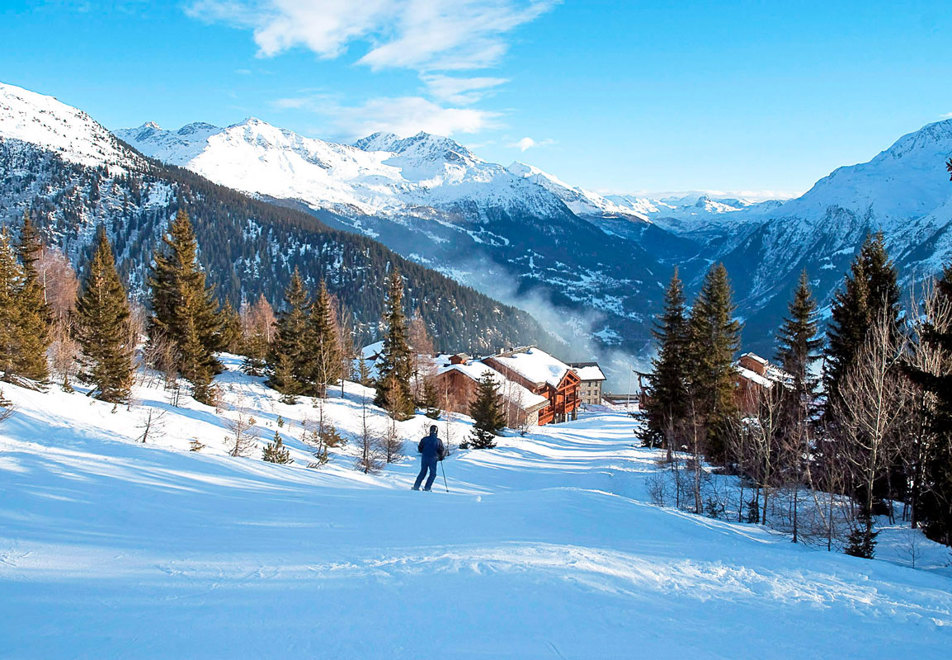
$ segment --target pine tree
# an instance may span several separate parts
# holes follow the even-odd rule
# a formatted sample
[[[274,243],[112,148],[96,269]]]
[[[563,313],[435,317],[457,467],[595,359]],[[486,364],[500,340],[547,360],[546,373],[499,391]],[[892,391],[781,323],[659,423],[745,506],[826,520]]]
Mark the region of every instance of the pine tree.
[[[425,416],[434,420],[439,419],[441,413],[438,390],[432,380],[428,379],[424,382],[424,390],[423,405],[425,409]]]
[[[238,353],[241,349],[241,326],[239,317],[230,302],[226,300],[225,304],[221,308],[218,315],[218,322],[220,329],[220,344],[222,350],[232,353]]]
[[[644,408],[644,424],[641,437],[646,446],[664,446],[670,451],[678,444],[676,436],[685,416],[686,387],[688,372],[688,354],[689,330],[686,316],[683,286],[676,267],[665,295],[664,311],[658,316],[653,334],[659,346],[658,355],[652,360],[653,372],[650,379],[650,389]]]
[[[115,403],[128,401],[133,378],[133,347],[130,343],[130,310],[126,292],[116,270],[111,247],[104,228],[100,225],[96,250],[88,266],[81,294],[77,301],[75,333],[81,349],[82,378],[94,386],[97,398]]]
[[[46,381],[49,375],[46,351],[51,342],[52,315],[49,306],[45,300],[43,285],[39,278],[36,265],[43,248],[43,242],[28,213],[25,213],[16,252],[22,267],[23,281],[18,295],[21,314],[19,328],[20,341],[16,369],[19,375],[35,380]]]
[[[285,308],[278,318],[275,340],[272,344],[268,359],[268,365],[270,373],[269,385],[291,399],[305,392],[307,357],[305,350],[310,303],[299,272],[295,268],[284,296]]]
[[[175,353],[176,371],[193,384],[193,397],[208,404],[211,400],[213,391],[210,385],[212,377],[221,370],[221,364],[215,356],[215,352],[222,349],[221,320],[213,288],[206,286],[206,277],[197,260],[198,246],[188,214],[181,209],[170,225],[161,247],[154,252],[152,270],[148,282],[150,287],[152,315],[149,320],[149,336],[152,343],[162,338],[170,343]]]
[[[924,329],[922,341],[945,357],[936,370],[930,372],[907,365],[906,370],[913,382],[935,397],[935,405],[930,418],[926,422],[934,437],[922,459],[922,472],[919,498],[914,516],[921,521],[927,535],[931,538],[947,545],[952,545],[952,373],[949,369],[949,360],[952,355],[952,326],[947,324],[939,327],[931,323]],[[936,295],[945,309],[952,309],[952,263],[944,269],[943,275],[936,284]]]
[[[476,396],[470,406],[470,415],[474,421],[471,438],[471,443],[474,448],[491,448],[495,446],[494,439],[505,426],[505,418],[499,392],[499,385],[490,371],[486,371],[480,378],[477,384],[477,391]]]
[[[811,374],[810,367],[820,357],[819,352],[823,343],[818,334],[817,306],[810,287],[807,272],[803,270],[792,300],[789,305],[788,313],[778,334],[778,346],[777,359],[787,373],[793,375],[793,391],[797,393],[797,398],[801,399],[805,396],[812,396],[817,385],[816,380]]]
[[[279,432],[275,430],[274,440],[263,448],[263,460],[267,462],[282,464],[288,464],[293,463],[289,450],[284,445]]]
[[[400,402],[400,409],[394,411],[398,419],[412,416],[414,412],[410,383],[412,372],[412,356],[407,339],[408,330],[406,317],[403,308],[403,279],[394,267],[391,272],[385,305],[384,319],[385,333],[381,355],[377,367],[376,404],[382,407],[387,405],[388,400]],[[399,388],[399,392],[392,396],[387,390],[391,387]]]
[[[337,329],[333,307],[325,284],[322,280],[317,298],[311,308],[306,335],[306,350],[309,360],[307,372],[308,389],[311,396],[326,397],[328,385],[337,382],[341,377],[342,366],[340,340]]]
[[[898,332],[900,291],[897,282],[897,272],[885,249],[883,234],[869,235],[852,263],[842,289],[835,294],[831,310],[831,322],[827,331],[828,345],[825,355],[823,379],[829,407],[838,395],[838,384],[864,341],[868,329],[884,308],[888,309],[894,326]]]
[[[819,357],[822,341],[818,336],[817,306],[812,294],[807,274],[804,269],[788,308],[788,313],[778,333],[778,347],[777,358],[784,370],[793,377],[789,388],[780,388],[778,432],[786,455],[784,461],[792,476],[789,480],[796,490],[802,482],[803,457],[811,453],[810,429],[815,406],[817,378],[812,375],[811,368]],[[799,498],[794,496],[793,541],[799,542]],[[764,520],[766,516],[767,499],[765,489],[764,508]],[[767,438],[767,442],[774,442],[774,438]]]
[[[700,418],[704,420],[706,431],[706,453],[709,459],[718,462],[723,461],[731,434],[737,431],[738,412],[735,397],[735,373],[733,367],[734,356],[740,346],[740,324],[734,317],[735,307],[732,301],[732,292],[726,268],[719,262],[709,270],[691,312],[689,321],[690,343],[688,365],[689,396],[694,399]]]
[[[831,310],[832,319],[827,332],[828,343],[825,355],[823,379],[826,392],[823,414],[830,436],[830,442],[818,452],[818,458],[825,463],[828,470],[838,469],[833,465],[837,453],[849,449],[839,445],[847,440],[836,426],[834,411],[843,407],[840,385],[865,344],[870,328],[885,318],[890,336],[896,338],[900,332],[900,291],[897,281],[897,271],[886,250],[882,233],[867,236],[852,264],[842,289],[835,294]],[[898,499],[904,496],[903,466],[897,462],[876,480],[874,488],[876,506],[882,506],[884,498],[894,497]],[[867,500],[867,494],[855,489],[853,495],[861,501]]]
[[[271,307],[262,294],[252,306],[243,301],[239,316],[241,321],[242,345],[242,351],[245,356],[242,366],[242,370],[249,375],[262,376],[267,368],[267,359],[270,349],[276,321]]]
[[[0,229],[0,371],[5,380],[17,374],[17,358],[20,348],[22,310],[19,295],[23,280],[23,272],[15,256],[6,227]]]

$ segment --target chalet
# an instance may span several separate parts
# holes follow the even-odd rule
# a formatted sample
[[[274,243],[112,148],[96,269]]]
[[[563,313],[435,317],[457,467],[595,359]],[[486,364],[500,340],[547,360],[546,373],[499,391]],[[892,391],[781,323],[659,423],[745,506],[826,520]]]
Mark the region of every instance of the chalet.
[[[581,402],[587,405],[600,405],[602,401],[603,388],[603,384],[606,378],[599,366],[597,362],[582,362],[569,364],[579,377],[580,381],[579,389]]]
[[[505,407],[506,427],[523,428],[539,424],[539,413],[550,404],[548,399],[509,379],[483,362],[470,358],[462,353],[451,356],[437,356],[435,360],[435,372],[431,380],[442,400],[442,406],[448,411],[469,414],[470,403],[475,399],[477,392],[477,383],[486,373],[490,374],[499,386],[499,391]]]
[[[507,378],[526,388],[533,394],[545,397],[549,404],[539,412],[538,425],[563,422],[577,417],[577,411],[581,402],[579,387],[581,381],[578,374],[570,366],[536,347],[525,347],[485,358],[481,361],[491,367]]]
[[[741,356],[734,364],[737,385],[736,396],[737,405],[743,414],[755,414],[764,394],[776,386],[789,387],[791,376],[780,368],[771,364],[761,356],[748,352]]]

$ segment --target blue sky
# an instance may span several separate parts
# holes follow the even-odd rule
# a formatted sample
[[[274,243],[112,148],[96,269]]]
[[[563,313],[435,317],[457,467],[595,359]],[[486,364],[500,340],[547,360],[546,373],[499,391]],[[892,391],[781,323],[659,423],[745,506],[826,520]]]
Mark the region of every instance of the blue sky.
[[[0,80],[51,95],[84,109],[109,128],[133,127],[151,119],[170,129],[195,120],[227,125],[251,115],[313,137],[348,139],[376,130],[448,132],[486,159],[504,164],[521,159],[587,188],[620,192],[694,190],[798,192],[839,165],[867,160],[903,134],[952,114],[952,9],[947,1],[824,1],[655,2],[588,0],[189,0],[179,2],[52,0],[36,2],[1,0],[0,11]]]

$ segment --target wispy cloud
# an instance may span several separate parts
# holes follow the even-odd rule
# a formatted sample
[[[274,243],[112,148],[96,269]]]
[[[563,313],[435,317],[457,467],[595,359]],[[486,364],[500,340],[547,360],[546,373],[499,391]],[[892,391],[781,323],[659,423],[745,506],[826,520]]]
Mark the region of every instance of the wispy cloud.
[[[350,139],[365,136],[378,131],[391,132],[401,136],[413,135],[421,131],[448,136],[456,134],[472,134],[497,125],[499,113],[472,108],[449,108],[419,96],[373,98],[360,105],[341,104],[339,99],[331,96],[318,94],[299,97],[278,99],[273,104],[280,109],[303,109],[325,117],[327,121],[326,131],[340,137]]]
[[[555,141],[551,139],[536,140],[527,136],[507,145],[509,148],[517,148],[521,151],[524,152],[530,149],[554,144]]]
[[[952,112],[948,112],[950,113],[945,113],[941,115],[940,114],[940,119],[944,120],[947,119],[952,119]]]
[[[346,135],[359,135],[381,129],[404,135],[424,131],[448,135],[475,132],[498,125],[499,113],[471,107],[506,82],[505,78],[460,73],[493,67],[507,51],[507,41],[513,30],[548,11],[562,0],[193,0],[185,11],[195,18],[251,30],[260,57],[272,57],[294,48],[306,48],[325,60],[341,57],[351,49],[362,49],[355,62],[376,71],[387,69],[408,69],[417,72],[423,84],[422,94],[374,98],[355,105],[341,106],[325,97],[306,96],[276,100],[275,107],[308,110],[328,117],[332,126]]]
[[[434,98],[450,103],[462,105],[470,105],[480,100],[493,88],[507,82],[505,78],[485,77],[455,77],[439,74],[424,74],[421,78],[426,86],[427,90]]]
[[[296,47],[304,47],[324,58],[336,58],[345,52],[351,43],[358,41],[369,43],[369,49],[358,61],[375,69],[402,68],[424,71],[477,69],[495,65],[507,49],[505,37],[516,28],[535,19],[553,7],[560,0],[196,0],[186,8],[189,15],[208,21],[221,22],[252,30],[261,56],[270,57]]]

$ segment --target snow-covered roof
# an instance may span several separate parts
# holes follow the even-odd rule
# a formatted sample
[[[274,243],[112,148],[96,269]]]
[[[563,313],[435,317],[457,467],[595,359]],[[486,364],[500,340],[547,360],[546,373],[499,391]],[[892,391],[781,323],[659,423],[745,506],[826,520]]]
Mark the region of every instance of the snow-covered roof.
[[[607,379],[597,363],[572,364],[572,367],[582,381],[603,381]]]
[[[471,361],[464,364],[451,364],[446,360],[438,360],[437,375],[452,371],[457,371],[477,382],[485,373],[489,372],[500,387],[499,391],[501,396],[524,410],[531,410],[545,406],[549,402],[546,397],[536,394],[519,384],[506,378],[503,374],[482,362],[476,361]]]
[[[742,357],[746,357],[752,360],[765,366],[769,364],[766,359],[752,352],[747,352]]]
[[[570,369],[568,365],[536,347],[496,356],[493,359],[533,383],[546,383],[554,387],[558,386]]]
[[[768,389],[772,387],[775,381],[760,375],[753,371],[739,366],[735,366],[736,372],[743,378],[757,384],[766,389]]]

